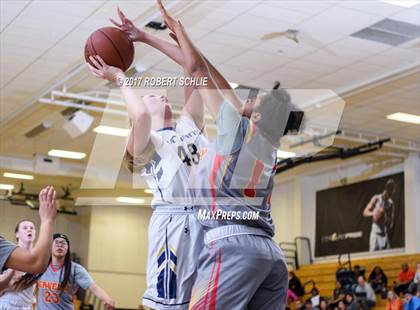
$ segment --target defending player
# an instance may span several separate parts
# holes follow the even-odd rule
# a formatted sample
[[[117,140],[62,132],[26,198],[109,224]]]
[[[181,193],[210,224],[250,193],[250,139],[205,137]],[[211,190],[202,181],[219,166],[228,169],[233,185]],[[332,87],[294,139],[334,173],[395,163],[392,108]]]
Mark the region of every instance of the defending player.
[[[195,278],[197,262],[203,239],[201,227],[193,213],[193,208],[185,194],[190,170],[200,162],[200,150],[207,145],[207,139],[203,133],[204,127],[204,107],[198,94],[192,95],[192,87],[185,87],[185,103],[181,116],[174,125],[171,104],[167,97],[151,93],[138,99],[133,90],[121,83],[121,89],[126,103],[131,125],[131,131],[128,139],[125,158],[131,171],[145,177],[149,187],[153,192],[152,207],[154,211],[150,222],[148,235],[149,241],[147,275],[147,289],[143,298],[143,304],[154,309],[188,309],[192,286]],[[164,53],[180,65],[185,63],[179,47],[144,32],[137,28],[118,10],[121,23],[111,21],[127,34],[131,40],[148,44]],[[112,81],[124,81],[125,77],[122,71],[108,66],[99,58],[90,58],[96,67],[90,69],[97,76]]]
[[[375,251],[387,249],[390,247],[389,240],[389,231],[394,227],[395,210],[395,206],[391,197],[395,192],[395,183],[393,179],[389,179],[386,183],[384,190],[381,194],[374,195],[362,213],[364,217],[372,217],[372,223],[369,246],[369,251]]]
[[[28,310],[32,310],[32,305],[36,302],[34,294],[35,284],[37,279],[36,275],[27,274],[13,269],[7,269],[4,273],[0,275],[0,281],[8,282],[8,286],[0,295],[0,310],[11,310],[15,309]],[[36,229],[34,223],[28,220],[22,220],[16,225],[15,232],[16,239],[18,242],[18,246],[29,251],[33,246],[34,241],[36,238]]]
[[[89,289],[92,293],[102,301],[106,309],[114,309],[115,303],[102,288],[95,284],[85,268],[78,264],[71,261],[70,254],[70,243],[68,237],[63,234],[54,234],[52,249],[52,254],[48,268],[39,279],[37,284],[38,288],[37,309],[48,310],[74,310],[73,296],[79,286],[84,289]]]
[[[206,218],[201,222],[205,227],[205,247],[200,255],[198,275],[194,285],[190,309],[284,309],[287,291],[288,275],[284,257],[280,249],[273,239],[274,229],[270,209],[270,198],[273,187],[273,178],[275,174],[276,150],[280,137],[290,130],[298,130],[303,116],[291,103],[291,98],[285,90],[274,90],[262,97],[256,99],[250,119],[241,116],[241,111],[227,82],[214,77],[208,61],[200,54],[186,34],[183,26],[168,15],[160,1],[158,2],[163,18],[177,40],[183,53],[188,74],[193,77],[208,77],[210,81],[208,85],[199,88],[200,94],[208,109],[216,121],[218,132],[215,143],[210,146],[208,152],[194,172],[194,177],[190,180],[197,196],[197,203],[201,206],[200,210],[208,211],[212,218]],[[236,216],[225,219],[217,218],[218,211],[234,211]],[[242,219],[251,211],[259,213],[259,218],[247,221]]]
[[[57,212],[55,201],[56,192],[52,186],[49,186],[41,190],[39,197],[40,205],[39,210],[39,214],[41,221],[39,238],[35,246],[31,249],[27,249],[21,248],[7,241],[2,237],[0,235],[0,273],[5,268],[9,268],[34,274],[43,272],[47,266],[51,248],[51,242],[54,222]],[[5,288],[3,283],[0,281],[0,292]],[[8,284],[9,278],[6,282]]]

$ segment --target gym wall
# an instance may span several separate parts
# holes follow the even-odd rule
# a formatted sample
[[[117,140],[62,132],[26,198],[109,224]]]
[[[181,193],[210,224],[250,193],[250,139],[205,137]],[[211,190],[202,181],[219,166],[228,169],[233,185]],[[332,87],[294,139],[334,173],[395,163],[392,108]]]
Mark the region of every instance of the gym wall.
[[[272,212],[276,228],[275,240],[292,242],[295,236],[302,236],[309,237],[311,241],[312,253],[315,253],[315,233],[316,191],[338,186],[343,180],[347,180],[347,184],[388,175],[404,171],[405,197],[405,248],[401,249],[381,251],[377,253],[365,252],[351,255],[355,257],[380,256],[396,253],[420,253],[420,240],[415,237],[420,235],[420,228],[418,224],[420,217],[420,194],[418,190],[420,186],[420,178],[418,174],[420,170],[420,159],[418,154],[412,154],[401,163],[391,166],[378,163],[366,163],[361,159],[331,162],[328,166],[324,165],[316,170],[309,170],[282,178],[282,173],[276,177],[276,186],[272,198]],[[337,260],[337,255],[329,257],[320,257],[316,260]]]

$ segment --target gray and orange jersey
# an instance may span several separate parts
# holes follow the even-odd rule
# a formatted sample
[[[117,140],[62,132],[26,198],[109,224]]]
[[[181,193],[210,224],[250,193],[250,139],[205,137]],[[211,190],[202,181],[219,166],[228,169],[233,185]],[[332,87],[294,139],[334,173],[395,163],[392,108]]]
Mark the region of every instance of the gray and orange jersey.
[[[230,103],[225,102],[219,110],[216,122],[218,132],[215,141],[210,144],[207,151],[202,157],[198,167],[193,170],[189,179],[189,185],[194,195],[194,203],[198,209],[199,220],[207,229],[216,227],[221,225],[238,224],[260,228],[270,235],[274,235],[274,226],[271,216],[271,205],[270,200],[274,182],[276,158],[276,149],[261,133],[257,126],[247,118],[241,116]],[[228,218],[223,215],[224,211],[232,211]],[[258,214],[258,218],[254,218],[252,214]]]
[[[37,285],[38,287],[37,309],[48,310],[58,309],[67,310],[74,310],[73,296],[78,288],[87,289],[94,283],[92,279],[84,267],[76,263],[72,262],[71,265],[71,272],[69,281],[66,287],[61,291],[59,287],[64,275],[64,266],[56,270],[51,263],[47,269],[38,281]]]
[[[11,254],[17,247],[18,246],[6,240],[1,236],[0,237],[0,273],[3,271],[4,267],[5,264]]]
[[[175,127],[167,127],[156,131],[152,131],[150,141],[143,158],[136,159],[131,157],[131,165],[130,169],[134,171],[135,177],[145,178],[147,184],[153,195],[151,206],[154,208],[161,206],[171,206],[190,205],[191,200],[187,190],[188,179],[190,172],[199,163],[202,150],[208,143],[207,138],[202,129],[198,128],[192,119],[186,116],[181,116],[178,120]],[[125,159],[129,158],[126,151]]]

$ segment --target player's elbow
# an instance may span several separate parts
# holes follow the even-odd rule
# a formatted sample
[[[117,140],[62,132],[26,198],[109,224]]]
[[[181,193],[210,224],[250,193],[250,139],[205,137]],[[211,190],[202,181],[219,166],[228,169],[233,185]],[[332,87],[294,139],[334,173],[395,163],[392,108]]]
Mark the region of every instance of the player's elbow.
[[[207,65],[203,58],[200,56],[196,57],[195,57],[189,61],[187,61],[186,67],[185,69],[189,76],[194,77],[202,77],[207,76]]]
[[[151,116],[149,112],[147,111],[138,111],[140,112],[136,113],[132,119],[132,121],[134,124],[135,125],[149,123],[151,123]]]
[[[28,263],[28,267],[26,271],[32,274],[40,274],[44,272],[47,269],[48,265],[48,260],[43,259],[43,258],[32,255],[30,258]]]

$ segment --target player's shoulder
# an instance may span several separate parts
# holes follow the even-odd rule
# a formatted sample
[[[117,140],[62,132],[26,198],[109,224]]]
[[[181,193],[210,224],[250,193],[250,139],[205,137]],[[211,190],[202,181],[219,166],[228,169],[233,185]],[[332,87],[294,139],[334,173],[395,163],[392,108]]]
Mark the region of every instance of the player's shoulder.
[[[75,275],[79,273],[88,273],[87,269],[80,264],[75,262],[71,262],[71,265],[72,271]]]

